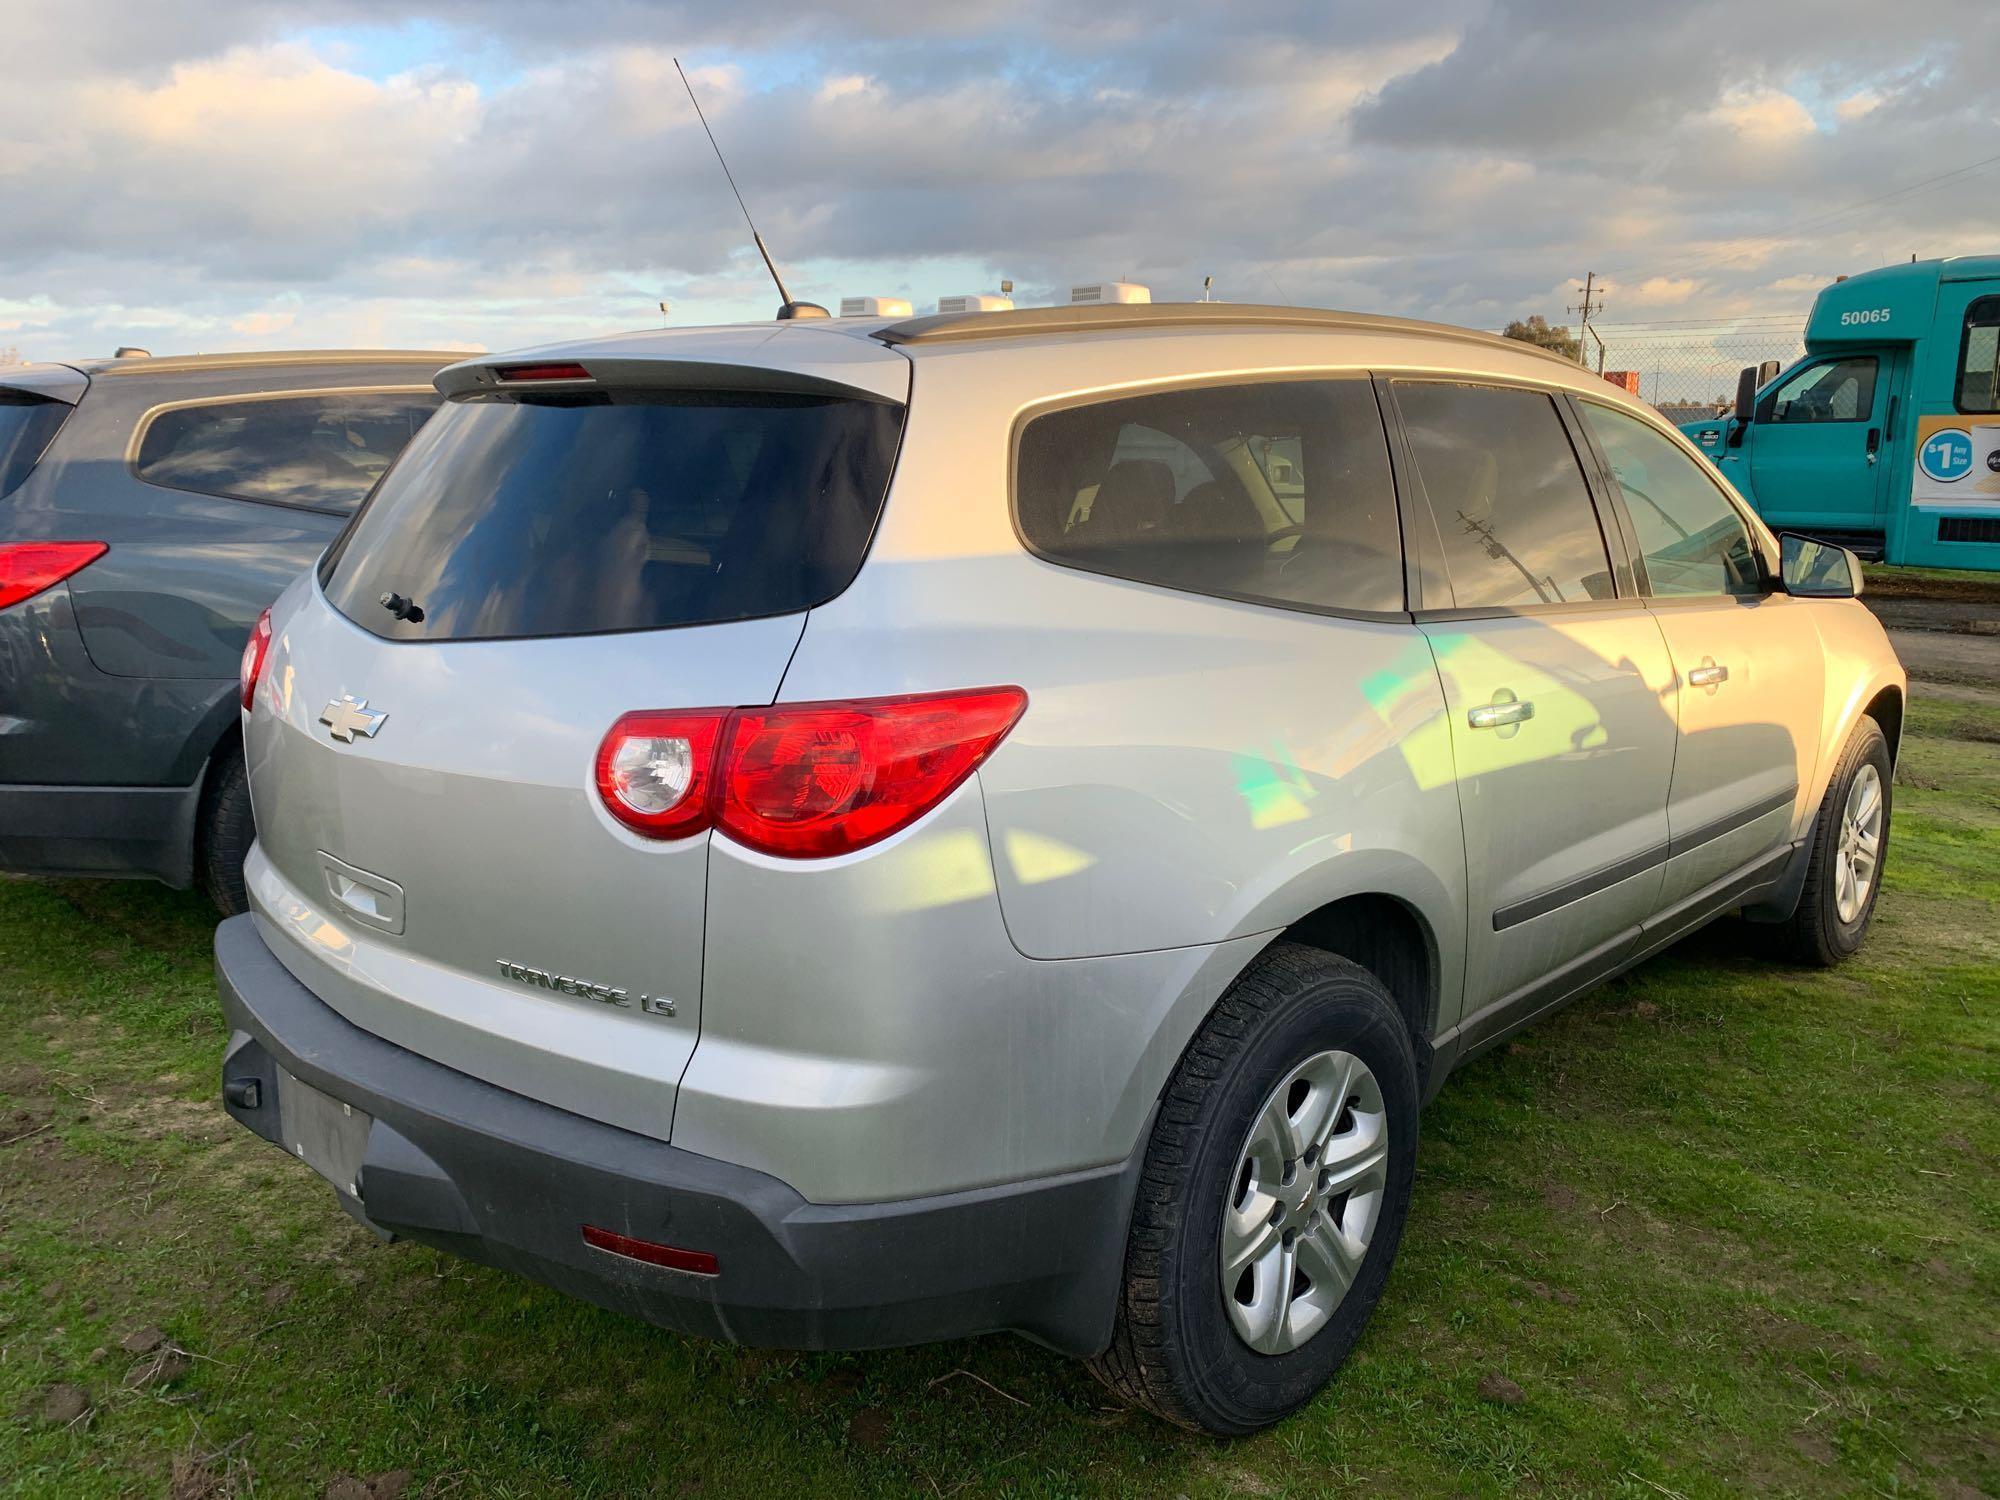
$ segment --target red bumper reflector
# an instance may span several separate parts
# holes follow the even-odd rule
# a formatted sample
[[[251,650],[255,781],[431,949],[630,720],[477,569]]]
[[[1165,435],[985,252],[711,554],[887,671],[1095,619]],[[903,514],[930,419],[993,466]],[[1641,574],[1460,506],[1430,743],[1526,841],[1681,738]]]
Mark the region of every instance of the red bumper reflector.
[[[595,1248],[630,1259],[675,1270],[708,1276],[718,1275],[720,1270],[718,1258],[710,1253],[661,1244],[632,1237],[587,1224],[582,1231],[584,1241]]]

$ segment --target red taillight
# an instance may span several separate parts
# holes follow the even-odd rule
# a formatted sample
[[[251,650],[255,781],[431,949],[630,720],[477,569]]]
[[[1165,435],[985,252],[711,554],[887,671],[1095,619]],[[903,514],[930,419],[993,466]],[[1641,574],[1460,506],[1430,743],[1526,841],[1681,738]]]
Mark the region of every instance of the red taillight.
[[[263,672],[272,637],[270,611],[267,607],[259,616],[246,642],[240,661],[239,675],[241,707],[247,711],[252,708],[255,690]]]
[[[600,743],[596,764],[596,780],[603,802],[614,817],[641,834],[662,840],[686,837],[708,827],[716,745],[728,713],[724,710],[686,712],[635,712],[622,717]]]
[[[499,381],[508,383],[544,381],[587,380],[592,378],[589,371],[581,364],[570,362],[527,364],[496,367],[495,374]]]
[[[603,1251],[649,1264],[705,1276],[719,1276],[719,1259],[711,1253],[687,1249],[645,1240],[586,1224],[581,1231],[586,1244]]]
[[[1017,687],[949,694],[739,710],[731,718],[719,782],[718,826],[736,841],[766,852],[789,857],[826,857],[865,847],[908,825],[954,790],[1005,736],[1025,709],[1026,694]]]
[[[789,858],[829,857],[866,847],[910,825],[957,787],[1002,740],[1026,709],[1026,693],[1015,686],[943,694],[681,713],[630,713],[616,723],[599,748],[596,777],[605,805],[622,823],[652,838],[680,838],[713,827],[750,848]]]
[[[57,542],[0,543],[0,608],[5,608],[34,596],[75,573],[108,551],[107,543],[95,542]]]

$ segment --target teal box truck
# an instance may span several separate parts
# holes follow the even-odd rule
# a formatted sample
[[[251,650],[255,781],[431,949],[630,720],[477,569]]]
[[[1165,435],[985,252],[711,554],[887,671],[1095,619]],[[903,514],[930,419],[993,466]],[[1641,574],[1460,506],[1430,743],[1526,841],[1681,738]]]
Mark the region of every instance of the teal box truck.
[[[1975,256],[1895,265],[1841,279],[1820,291],[1808,318],[1803,359],[1765,380],[1757,368],[1742,371],[1733,413],[1682,427],[1772,527],[1819,535],[1890,563],[2000,570],[2000,272],[2000,256]]]

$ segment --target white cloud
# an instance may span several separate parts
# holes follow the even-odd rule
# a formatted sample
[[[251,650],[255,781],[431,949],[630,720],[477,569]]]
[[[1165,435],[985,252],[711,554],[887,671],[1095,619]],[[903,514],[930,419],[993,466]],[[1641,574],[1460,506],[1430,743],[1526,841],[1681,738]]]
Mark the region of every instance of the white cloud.
[[[45,354],[100,351],[145,326],[156,343],[523,343],[650,321],[667,298],[677,323],[767,314],[775,299],[671,65],[681,55],[772,251],[800,296],[897,289],[920,301],[1013,277],[1024,300],[1085,277],[1128,273],[1166,296],[1196,296],[1207,272],[1225,297],[1326,303],[1491,324],[1539,310],[1560,321],[1570,279],[1596,269],[1628,310],[1798,306],[1830,275],[1913,249],[1991,248],[1989,177],[1832,222],[1828,211],[1989,154],[1994,111],[1979,59],[2000,53],[2000,11],[1987,0],[1937,0],[1890,15],[1868,0],[1685,0],[1672,7],[1577,6],[1573,0],[1416,0],[1331,7],[1262,0],[1161,16],[1135,0],[1106,0],[1084,12],[1046,0],[992,0],[917,13],[837,0],[807,10],[756,0],[555,7],[526,0],[222,0],[102,4],[11,16],[0,88],[0,315]],[[438,42],[426,58],[379,50],[413,18]]]
[[[1887,95],[1878,89],[1864,88],[1841,99],[1835,104],[1834,111],[1839,123],[1846,124],[1853,123],[1866,117],[1886,102]]]
[[[254,312],[232,320],[228,326],[234,332],[261,339],[266,339],[289,330],[297,322],[297,314],[293,312],[267,312]]]
[[[1724,95],[1708,115],[1712,122],[1732,132],[1752,147],[1788,149],[1817,131],[1811,114],[1798,99],[1780,89],[1764,87],[1735,89]]]

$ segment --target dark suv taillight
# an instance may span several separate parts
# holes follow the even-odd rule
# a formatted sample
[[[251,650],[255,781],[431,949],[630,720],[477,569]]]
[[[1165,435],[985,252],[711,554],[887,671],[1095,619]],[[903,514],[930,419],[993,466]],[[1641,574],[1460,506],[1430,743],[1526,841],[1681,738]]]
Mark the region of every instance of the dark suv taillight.
[[[50,541],[41,542],[0,543],[0,608],[5,608],[34,596],[69,577],[107,552],[108,545],[99,541]]]
[[[1016,686],[937,694],[745,708],[627,714],[606,734],[597,756],[597,782],[604,805],[621,823],[650,838],[683,838],[712,827],[752,849],[789,858],[829,857],[866,847],[910,825],[957,787],[1002,740],[1025,710],[1027,694]]]

